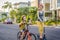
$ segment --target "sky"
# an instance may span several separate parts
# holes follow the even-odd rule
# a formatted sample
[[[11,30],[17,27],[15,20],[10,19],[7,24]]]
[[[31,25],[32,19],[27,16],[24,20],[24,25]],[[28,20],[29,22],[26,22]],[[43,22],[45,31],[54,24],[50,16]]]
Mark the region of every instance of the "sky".
[[[4,3],[5,2],[7,1],[12,3],[21,2],[30,1],[28,0],[0,0],[0,5],[1,7]]]
[[[33,1],[31,0],[0,0],[0,10],[2,10],[1,6],[5,5],[4,4],[4,2],[9,1],[7,2],[15,3],[22,2]]]

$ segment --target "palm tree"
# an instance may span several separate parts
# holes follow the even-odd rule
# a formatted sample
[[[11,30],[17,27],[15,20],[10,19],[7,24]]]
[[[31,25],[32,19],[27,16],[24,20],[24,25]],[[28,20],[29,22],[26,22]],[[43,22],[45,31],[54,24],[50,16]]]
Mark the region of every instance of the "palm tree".
[[[16,23],[17,18],[17,14],[16,10],[11,10],[10,13],[12,20],[13,18],[14,23]]]
[[[3,5],[2,8],[4,8],[4,13],[5,11],[5,10],[7,7],[7,5]]]
[[[11,7],[12,9],[12,5],[10,1],[9,3],[8,1],[3,4],[6,4],[2,6],[2,8],[7,9],[7,7],[9,12]]]
[[[7,14],[5,13],[3,13],[1,14],[2,20],[3,21],[7,18]]]

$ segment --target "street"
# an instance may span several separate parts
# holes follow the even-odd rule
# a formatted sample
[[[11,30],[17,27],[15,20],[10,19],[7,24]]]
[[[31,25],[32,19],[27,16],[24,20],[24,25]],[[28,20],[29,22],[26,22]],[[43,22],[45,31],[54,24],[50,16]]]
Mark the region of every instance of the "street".
[[[17,40],[17,38],[18,26],[16,25],[12,25],[0,24],[0,40]]]
[[[46,27],[48,28],[45,28],[45,31],[47,40],[60,40],[60,27],[56,28],[52,27],[50,28]]]
[[[0,24],[0,40],[17,40],[17,34],[19,30],[19,28],[17,24]],[[45,30],[47,40],[60,40],[60,28],[50,27],[46,27]],[[30,33],[31,32],[35,34],[39,34],[38,29],[36,26],[32,27],[33,26],[29,26]]]

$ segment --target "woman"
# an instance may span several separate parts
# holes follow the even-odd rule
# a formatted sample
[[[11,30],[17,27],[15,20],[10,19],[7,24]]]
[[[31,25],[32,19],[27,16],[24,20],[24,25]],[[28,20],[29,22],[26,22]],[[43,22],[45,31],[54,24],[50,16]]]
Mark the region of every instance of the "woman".
[[[43,20],[44,16],[43,5],[41,4],[40,3],[39,7],[37,15],[38,13],[38,19],[37,24],[39,29],[40,35],[40,40],[44,39],[43,38],[43,37],[44,25]]]

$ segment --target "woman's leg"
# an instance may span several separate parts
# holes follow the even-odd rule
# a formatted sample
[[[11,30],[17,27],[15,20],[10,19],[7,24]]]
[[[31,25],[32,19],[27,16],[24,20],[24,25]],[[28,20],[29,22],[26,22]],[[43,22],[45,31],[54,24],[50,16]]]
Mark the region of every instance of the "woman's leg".
[[[38,21],[37,23],[40,35],[40,39],[42,40],[43,36],[44,27],[43,22]]]
[[[40,29],[40,37],[42,40],[43,36],[44,26],[42,22],[39,24],[41,24]]]

